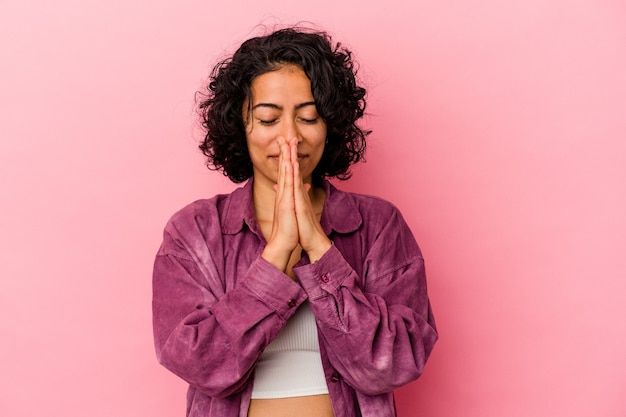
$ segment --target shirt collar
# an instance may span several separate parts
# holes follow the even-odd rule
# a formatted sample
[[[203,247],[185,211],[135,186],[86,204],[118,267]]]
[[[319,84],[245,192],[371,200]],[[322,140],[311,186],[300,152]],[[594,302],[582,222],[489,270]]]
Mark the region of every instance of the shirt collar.
[[[323,185],[326,193],[326,197],[320,223],[324,231],[328,236],[332,231],[342,234],[350,233],[358,229],[362,222],[362,218],[353,197],[348,193],[339,190],[328,181],[324,180]],[[255,233],[260,234],[255,213],[252,195],[253,185],[253,179],[250,179],[244,186],[236,189],[226,198],[222,223],[222,233],[227,234],[235,234],[240,232],[245,224]]]
[[[238,234],[246,223],[250,229],[256,232],[257,223],[252,195],[252,186],[253,182],[251,178],[243,187],[237,188],[230,194],[226,198],[223,214],[222,225],[222,234]]]
[[[326,198],[320,222],[325,233],[329,236],[332,231],[342,234],[350,233],[355,231],[361,226],[362,218],[354,198],[351,194],[342,191],[333,186],[330,182],[325,180],[323,184],[326,194]]]

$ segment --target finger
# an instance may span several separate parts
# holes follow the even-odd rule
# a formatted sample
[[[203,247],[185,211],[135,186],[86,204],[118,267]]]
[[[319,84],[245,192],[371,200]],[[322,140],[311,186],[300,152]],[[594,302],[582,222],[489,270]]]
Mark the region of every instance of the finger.
[[[296,213],[301,215],[304,214],[307,216],[311,215],[313,211],[312,204],[308,192],[311,188],[311,184],[304,184],[300,171],[298,162],[293,164],[294,173],[293,174],[293,179],[295,183],[294,190],[294,197]]]
[[[284,161],[291,161],[290,142],[283,139],[280,143],[280,149],[281,157],[282,155]]]
[[[277,186],[278,184],[278,192],[283,192],[284,188],[284,182],[286,173],[285,168],[285,163],[288,157],[285,153],[285,149],[286,143],[285,139],[282,137],[278,137],[277,141],[279,148],[278,171]]]
[[[290,145],[291,157],[293,169],[294,193],[294,198],[297,198],[296,194],[300,194],[304,191],[304,186],[303,181],[300,170],[298,154],[297,145],[298,147],[298,139],[293,137],[290,141]]]
[[[291,180],[290,178],[292,174],[292,170],[290,169],[291,163],[291,155],[289,149],[289,144],[284,140],[281,144],[280,153],[281,158],[280,159],[281,169],[282,171],[283,187],[289,187],[292,182],[287,182]],[[292,191],[285,190],[288,194],[292,194]]]
[[[311,200],[308,191],[312,186],[309,184],[303,184],[300,179],[300,186],[295,187],[295,208],[298,231],[298,240],[303,249],[307,252],[311,260],[316,260],[320,258],[322,253],[326,251],[328,247],[327,243],[328,239],[323,230],[317,217]],[[296,164],[296,171],[299,171]]]
[[[295,138],[290,139],[289,144],[290,148],[290,152],[291,162],[294,164],[298,162],[299,161],[297,151],[298,139],[294,137]]]
[[[296,162],[293,166],[293,179],[296,184],[296,189],[295,194],[296,198],[304,198],[310,202],[310,200],[308,192],[311,187],[311,184],[305,184],[303,179],[301,174],[300,176],[300,163]]]
[[[290,193],[293,199],[294,173],[293,175],[294,169],[293,162],[291,159],[291,154],[287,145],[284,145],[285,151],[285,159],[284,164],[286,193]]]
[[[293,171],[292,146],[293,140],[286,141],[281,136],[279,143],[280,143],[281,169],[283,174],[281,183],[283,188],[282,192],[281,199],[289,210],[293,211],[295,206],[294,203],[294,195],[293,191],[294,183]]]

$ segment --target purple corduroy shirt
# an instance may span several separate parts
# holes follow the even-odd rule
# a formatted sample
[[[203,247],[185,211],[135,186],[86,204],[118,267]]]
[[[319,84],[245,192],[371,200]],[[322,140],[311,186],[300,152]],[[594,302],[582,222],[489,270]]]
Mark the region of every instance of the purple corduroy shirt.
[[[397,209],[391,204],[379,198],[340,191],[328,182],[323,182],[327,194],[320,223],[334,245],[313,265],[305,254],[293,268],[297,283],[260,256],[266,242],[256,220],[252,196],[252,180],[232,193],[194,202],[176,213],[166,225],[162,244],[155,259],[153,282],[153,323],[157,357],[162,365],[188,382],[187,417],[246,417],[252,390],[255,363],[301,303],[307,299],[316,318],[322,362],[335,417],[395,417],[393,390],[419,377],[438,337],[428,297],[423,258],[414,237]]]

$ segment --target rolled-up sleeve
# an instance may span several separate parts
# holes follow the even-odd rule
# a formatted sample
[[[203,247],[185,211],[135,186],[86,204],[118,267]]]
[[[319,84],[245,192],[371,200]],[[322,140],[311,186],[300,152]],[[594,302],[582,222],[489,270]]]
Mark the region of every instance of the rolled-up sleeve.
[[[330,363],[343,378],[356,390],[369,395],[375,395],[387,393],[419,377],[438,337],[427,292],[424,262],[418,246],[410,230],[397,209],[392,208],[387,220],[366,245],[359,275],[354,268],[346,259],[338,247],[334,246],[315,263],[296,267],[294,271],[309,297],[311,307],[316,317],[322,342],[325,346]]]
[[[186,243],[195,238],[191,232],[186,232],[184,242],[166,229],[164,240],[155,260],[153,278],[153,322],[156,352],[160,363],[206,395],[215,398],[222,398],[243,390],[257,360],[265,348],[276,336],[285,323],[307,296],[300,286],[259,256],[252,263],[245,273],[236,278],[236,284],[229,291],[223,276],[215,276],[222,268],[218,265],[211,264],[210,250],[204,237],[198,236],[193,246]]]

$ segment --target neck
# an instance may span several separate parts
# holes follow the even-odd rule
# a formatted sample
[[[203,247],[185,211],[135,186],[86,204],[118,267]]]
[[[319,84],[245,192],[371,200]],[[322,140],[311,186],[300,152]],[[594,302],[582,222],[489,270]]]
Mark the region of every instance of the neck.
[[[276,192],[273,189],[271,185],[260,181],[253,181],[253,199],[256,216],[259,222],[268,221],[273,221],[273,216]]]

